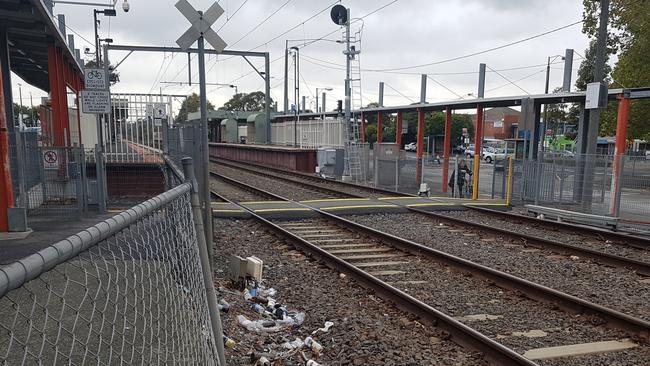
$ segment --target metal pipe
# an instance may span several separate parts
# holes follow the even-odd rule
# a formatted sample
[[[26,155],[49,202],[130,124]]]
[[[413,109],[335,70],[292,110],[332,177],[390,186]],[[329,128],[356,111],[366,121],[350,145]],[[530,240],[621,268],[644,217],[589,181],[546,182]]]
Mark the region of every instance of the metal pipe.
[[[472,195],[472,200],[477,200],[478,196],[480,165],[482,153],[483,123],[483,106],[479,104],[477,106],[477,118],[475,135],[475,139],[474,146],[475,144],[474,157],[474,163]],[[456,175],[460,174],[458,171]]]
[[[447,107],[445,115],[444,141],[443,154],[443,161],[442,180],[442,192],[447,193],[448,187],[449,161],[451,150],[451,145],[452,143],[451,138],[452,116],[451,108]]]
[[[207,302],[213,336],[216,343],[217,351],[220,365],[226,366],[223,338],[223,332],[219,310],[215,291],[211,266],[212,262],[210,254],[209,245],[201,234],[204,230],[202,222],[201,205],[198,193],[198,186],[196,182],[192,165],[192,160],[189,156],[182,159],[183,171],[185,178],[185,183],[191,185],[191,202],[193,218],[200,258],[203,282],[206,293]],[[206,176],[209,176],[206,171]]]
[[[202,132],[201,140],[202,142],[202,160],[201,164],[202,176],[202,200],[204,215],[204,233],[206,242],[212,245],[213,241],[211,201],[209,179],[209,145],[208,132],[207,109],[206,80],[205,69],[204,38],[202,36],[198,38],[198,47],[199,51],[198,56],[199,78],[201,124]],[[211,249],[208,253],[210,257],[210,266],[212,263],[212,253]],[[202,11],[198,13],[203,17]]]

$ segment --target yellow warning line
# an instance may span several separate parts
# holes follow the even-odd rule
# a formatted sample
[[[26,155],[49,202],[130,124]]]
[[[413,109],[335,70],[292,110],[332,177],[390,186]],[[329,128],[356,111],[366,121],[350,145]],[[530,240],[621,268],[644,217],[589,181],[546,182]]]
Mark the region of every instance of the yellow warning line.
[[[383,208],[400,207],[399,205],[387,204],[382,204],[378,205],[358,205],[342,206],[324,207],[319,209],[325,211],[332,210],[350,209],[367,208]]]
[[[463,203],[463,205],[468,206],[508,206],[508,204],[506,203],[489,203],[473,202],[469,202],[467,203]]]
[[[299,201],[302,203],[310,203],[325,202],[329,202],[348,201],[367,201],[371,199],[369,198],[347,198],[343,199],[323,199],[311,200]]]
[[[426,197],[422,197],[404,196],[397,196],[393,197],[380,197],[376,199],[379,200],[394,200],[411,199],[426,199]]]
[[[290,201],[253,201],[249,202],[238,202],[241,204],[245,205],[264,204],[278,204],[282,203],[285,204],[289,202]]]
[[[258,209],[253,211],[256,212],[276,212],[295,211],[311,211],[311,209],[307,208],[278,208],[276,209]]]
[[[435,206],[454,206],[456,205],[451,205],[448,203],[440,202],[436,202],[438,203],[420,203],[404,205],[407,207],[416,207]]]
[[[215,205],[229,205],[232,203],[228,202],[213,202],[210,204]]]
[[[247,211],[236,209],[213,209],[212,212],[215,213],[238,213],[245,212]]]

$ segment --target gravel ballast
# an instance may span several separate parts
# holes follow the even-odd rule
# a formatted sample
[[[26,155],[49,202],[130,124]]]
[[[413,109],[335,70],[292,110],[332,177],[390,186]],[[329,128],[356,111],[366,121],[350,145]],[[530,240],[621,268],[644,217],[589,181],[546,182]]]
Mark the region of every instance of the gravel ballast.
[[[650,319],[650,285],[642,282],[644,278],[626,269],[606,266],[568,256],[558,255],[546,250],[527,247],[520,241],[516,242],[507,237],[469,231],[463,227],[449,225],[428,217],[413,213],[407,214],[379,214],[350,216],[349,219],[364,225],[455,255],[576,296],[584,299],[646,320]]]
[[[521,353],[531,349],[591,342],[622,339],[628,337],[626,333],[601,327],[599,319],[572,315],[553,306],[531,300],[513,291],[504,290],[487,281],[461,272],[423,257],[410,255],[396,258],[400,263],[383,269],[397,270],[405,272],[393,275],[380,275],[381,279],[422,301],[454,317],[484,334],[512,349]],[[648,347],[639,347],[628,351],[543,361],[549,365],[573,365],[577,362],[592,365],[609,365],[624,361],[622,364],[638,364],[650,356]],[[400,253],[397,251],[385,252],[392,247],[353,231],[328,224],[325,220],[310,220],[298,221],[313,227],[319,227],[331,237],[338,239],[353,239],[359,243],[372,244],[374,248],[365,250],[378,250],[385,254]],[[279,225],[289,226],[296,235],[300,235],[304,229],[312,235],[319,235],[311,229],[296,228],[296,221],[276,221]],[[529,337],[519,334],[532,331],[545,332],[543,337]],[[494,319],[471,320],[464,317],[486,314]],[[354,260],[358,263],[377,261],[376,259]],[[373,268],[366,271],[372,271],[383,268]]]
[[[218,172],[223,175],[243,182],[289,199],[298,201],[305,200],[335,198],[330,195],[307,188],[297,183],[286,182],[277,180],[256,174],[212,163],[211,164],[211,169]]]
[[[331,321],[335,324],[327,334],[321,333],[313,337],[324,347],[323,354],[316,360],[323,365],[486,365],[477,353],[462,348],[446,339],[447,335],[435,328],[424,326],[414,321],[412,317],[381,300],[348,277],[340,278],[338,273],[306,258],[272,235],[265,232],[261,225],[249,220],[232,220],[220,219],[214,221],[215,232],[216,268],[227,269],[227,255],[234,254],[244,256],[255,255],[264,261],[264,283],[278,291],[276,300],[292,309],[303,311],[307,314],[305,322],[298,330],[266,334],[257,334],[248,331],[237,323],[236,315],[242,314],[251,319],[256,315],[242,296],[229,289],[224,296],[231,306],[229,313],[222,313],[225,333],[237,342],[234,349],[226,351],[228,364],[251,365],[248,355],[253,349],[262,350],[272,344],[279,344],[299,337],[303,339],[314,330],[323,326],[325,321]],[[284,365],[305,365],[299,354],[284,361]],[[217,271],[217,285],[225,285],[224,272]]]
[[[228,182],[221,179],[221,178],[212,176],[210,179],[210,186],[211,190],[215,191],[223,196],[227,199],[234,202],[242,202],[261,201],[268,200],[268,198],[249,192],[231,184]]]
[[[547,229],[543,223],[537,224],[529,222],[523,219],[519,220],[515,218],[505,217],[472,210],[465,211],[451,211],[443,213],[447,216],[458,218],[468,221],[496,226],[513,232],[527,234],[541,237],[580,247],[587,248],[636,260],[644,261],[650,264],[650,251],[632,247],[619,240],[608,240],[596,234],[590,235],[583,233],[574,232],[564,229],[557,229],[553,230]]]

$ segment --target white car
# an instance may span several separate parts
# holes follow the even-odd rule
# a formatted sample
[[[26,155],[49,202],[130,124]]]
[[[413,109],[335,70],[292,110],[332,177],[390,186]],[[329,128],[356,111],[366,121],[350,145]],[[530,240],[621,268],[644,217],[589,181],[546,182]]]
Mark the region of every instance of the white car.
[[[404,146],[404,150],[407,151],[415,151],[417,150],[417,146],[416,143],[412,142],[412,143],[407,144]]]
[[[506,158],[506,154],[504,150],[502,149],[485,149],[483,152],[483,158],[487,163],[491,163],[496,160],[502,160]]]

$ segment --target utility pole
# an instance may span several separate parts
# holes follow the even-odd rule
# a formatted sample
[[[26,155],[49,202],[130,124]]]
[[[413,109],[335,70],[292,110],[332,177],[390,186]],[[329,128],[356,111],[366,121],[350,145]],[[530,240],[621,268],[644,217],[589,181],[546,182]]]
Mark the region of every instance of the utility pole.
[[[288,40],[285,40],[285,44],[284,65],[284,115],[288,114],[289,109],[288,105],[289,101],[288,96],[288,55],[289,51],[288,46]]]
[[[591,212],[591,208],[593,196],[594,160],[588,157],[595,155],[596,151],[600,118],[600,109],[589,109],[589,119],[586,134],[586,141],[582,142],[584,144],[586,157],[584,168],[584,179],[582,183],[582,209],[586,212]],[[606,60],[607,32],[609,13],[609,0],[600,0],[601,10],[600,8],[599,27],[596,48],[596,57],[594,67],[593,82],[597,82],[602,83],[604,78],[604,69]]]
[[[297,140],[297,125],[300,106],[299,101],[299,51],[298,47],[292,47],[291,50],[293,50],[294,66],[294,115],[295,113],[294,122],[294,147],[298,147]]]
[[[350,10],[351,9],[347,8],[347,18],[345,24],[345,37],[346,49],[345,53],[346,57],[346,66],[345,91],[345,103],[344,114],[346,126],[350,123],[351,119],[351,55],[352,57],[350,46]]]

